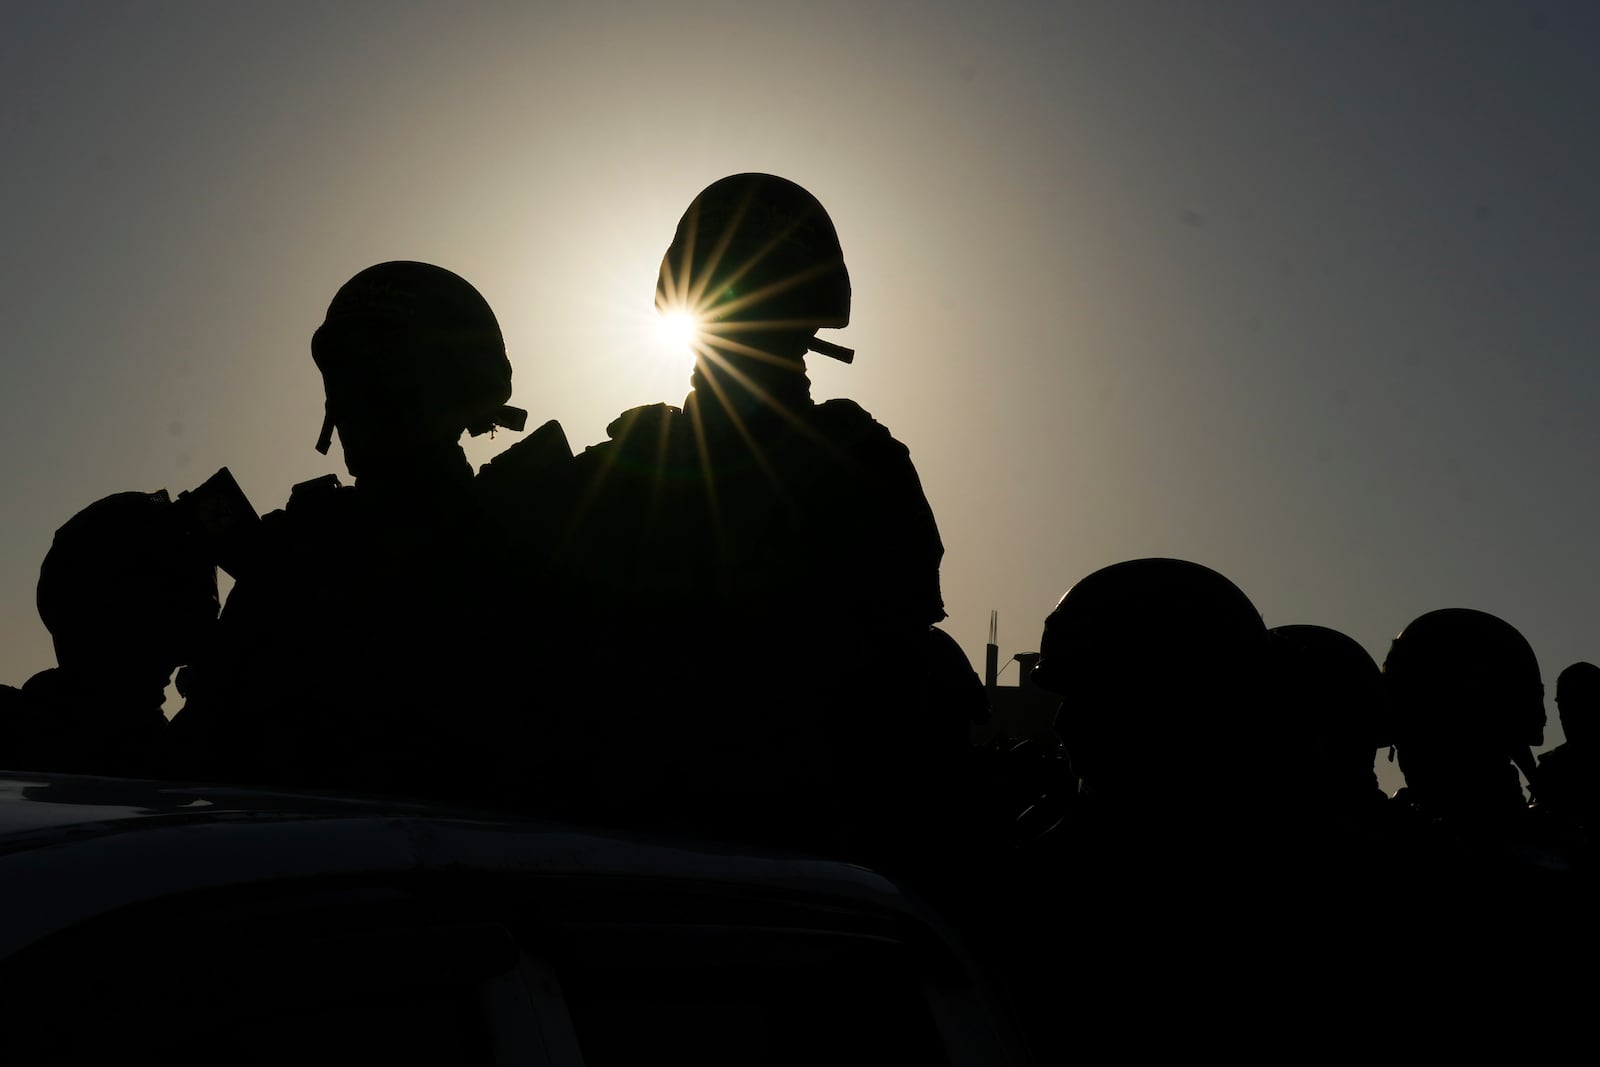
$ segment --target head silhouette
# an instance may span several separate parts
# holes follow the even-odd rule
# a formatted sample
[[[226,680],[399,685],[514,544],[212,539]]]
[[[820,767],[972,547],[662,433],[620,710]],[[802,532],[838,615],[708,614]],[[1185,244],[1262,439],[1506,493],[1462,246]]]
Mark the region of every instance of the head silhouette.
[[[1580,661],[1565,668],[1558,677],[1555,698],[1562,730],[1568,742],[1576,742],[1579,748],[1588,748],[1600,743],[1600,666]]]
[[[1260,731],[1269,642],[1261,617],[1246,596],[1226,577],[1198,564],[1174,559],[1144,559],[1123,562],[1093,573],[1072,586],[1046,621],[1033,681],[1064,697],[1056,725],[1077,773],[1096,791],[1147,800],[1164,800],[1214,776],[1217,766]]]
[[[1542,744],[1545,716],[1539,666],[1531,646],[1515,628],[1493,614],[1455,607],[1426,613],[1405,627],[1393,642],[1382,669],[1394,702],[1396,748],[1407,785],[1438,805],[1473,806],[1492,804],[1497,794],[1504,795],[1511,756],[1520,748]]]
[[[1317,625],[1284,625],[1271,629],[1279,666],[1281,726],[1278,736],[1289,745],[1274,758],[1296,760],[1304,787],[1316,791],[1312,799],[1335,801],[1341,797],[1368,801],[1377,788],[1374,766],[1376,750],[1392,743],[1388,694],[1377,664],[1358,642],[1337,630]]]
[[[176,668],[190,660],[219,613],[215,568],[179,518],[165,491],[153,493],[125,492],[106,497],[82,510],[59,529],[41,567],[36,597],[40,617],[50,632],[60,666],[105,688],[160,692]]]
[[[813,346],[817,329],[847,326],[850,318],[851,286],[834,225],[819,201],[799,185],[771,174],[745,173],[722,178],[701,192],[685,212],[661,264],[656,293],[658,311],[687,313],[699,324],[695,388],[712,381],[753,379],[782,392],[804,377],[803,357],[809,348],[837,355],[848,350]]]
[[[466,281],[446,269],[423,263],[396,260],[362,270],[338,290],[312,340],[312,355],[324,379],[327,413],[319,449],[325,452],[331,430],[337,427],[349,471],[355,475],[403,466],[417,456],[456,444],[464,430],[476,435],[506,424],[521,428],[504,406],[511,393],[511,368],[495,316],[480,294]]]

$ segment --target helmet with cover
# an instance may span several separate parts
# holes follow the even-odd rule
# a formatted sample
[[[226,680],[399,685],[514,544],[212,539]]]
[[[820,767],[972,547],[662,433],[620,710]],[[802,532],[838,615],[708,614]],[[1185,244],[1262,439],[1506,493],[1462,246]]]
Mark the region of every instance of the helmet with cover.
[[[1153,558],[1121,562],[1092,573],[1073,586],[1046,620],[1034,682],[1064,696],[1056,727],[1079,774],[1089,783],[1153,781],[1172,771],[1192,779],[1206,765],[1254,736],[1260,727],[1270,643],[1260,613],[1232,581],[1210,568],[1181,559]]]
[[[1298,710],[1310,717],[1312,731],[1327,742],[1364,751],[1369,761],[1374,751],[1392,744],[1392,724],[1387,692],[1377,663],[1361,644],[1343,632],[1321,625],[1298,624],[1273,627],[1272,631],[1289,696]]]
[[[1408,746],[1439,742],[1487,746],[1508,753],[1521,747],[1541,745],[1546,718],[1540,669],[1532,647],[1518,630],[1495,615],[1473,609],[1451,608],[1427,612],[1406,626],[1394,640],[1382,668],[1395,703],[1397,744],[1403,757]]]
[[[312,356],[323,376],[328,408],[318,450],[326,453],[333,428],[338,427],[348,452],[352,437],[368,440],[423,438],[456,440],[463,429],[476,436],[500,425],[520,430],[524,413],[505,405],[511,394],[511,367],[497,320],[484,298],[465,280],[444,268],[420,262],[396,261],[374,265],[358,273],[338,290],[312,340]]]
[[[1301,796],[1313,803],[1328,804],[1371,800],[1378,790],[1374,766],[1377,750],[1392,744],[1392,713],[1381,673],[1369,652],[1350,636],[1326,626],[1303,624],[1278,626],[1271,629],[1281,690],[1275,702],[1280,711],[1275,732],[1275,759],[1296,769],[1289,778],[1302,790]]]
[[[56,533],[39,571],[37,611],[53,639],[60,665],[114,671],[124,668],[163,679],[194,656],[220,609],[215,569],[204,546],[163,490],[152,493],[122,492],[98,500],[72,517]]]
[[[656,295],[658,311],[687,311],[713,336],[780,330],[812,332],[820,328],[840,328],[850,323],[851,285],[836,230],[823,205],[800,185],[770,174],[742,173],[716,181],[696,197],[683,216],[660,266]],[[848,350],[817,342],[812,349],[848,361]]]

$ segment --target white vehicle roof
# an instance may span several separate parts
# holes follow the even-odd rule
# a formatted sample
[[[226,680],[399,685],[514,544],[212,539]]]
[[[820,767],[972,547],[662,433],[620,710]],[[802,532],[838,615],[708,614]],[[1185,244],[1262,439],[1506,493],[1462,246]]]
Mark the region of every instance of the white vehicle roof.
[[[9,906],[0,911],[0,958],[54,930],[114,909],[176,893],[287,879],[455,870],[523,875],[628,877],[699,883],[726,883],[793,894],[825,896],[898,911],[913,911],[891,881],[856,865],[712,842],[656,838],[403,800],[53,774],[0,773],[0,896]]]

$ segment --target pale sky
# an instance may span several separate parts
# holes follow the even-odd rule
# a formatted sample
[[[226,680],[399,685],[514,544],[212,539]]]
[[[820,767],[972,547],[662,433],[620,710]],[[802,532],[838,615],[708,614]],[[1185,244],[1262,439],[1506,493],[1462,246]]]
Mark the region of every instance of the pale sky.
[[[6,525],[0,541],[0,681],[16,684],[53,661],[32,592],[52,531],[89,501],[118,490],[188,489],[227,464],[262,512],[283,504],[291,484],[340,467],[312,451],[322,409],[307,342],[337,286],[366,265],[394,258],[430,260],[466,276],[497,310],[515,368],[515,398],[535,423],[556,417],[579,449],[627,406],[684,397],[688,368],[666,359],[652,329],[655,270],[683,207],[702,186],[730,172],[765,169],[806,185],[833,214],[854,283],[854,322],[827,337],[859,350],[854,367],[813,360],[814,396],[855,398],[909,446],[944,535],[947,627],[980,666],[990,609],[999,610],[1002,656],[1035,647],[1044,616],[1075,579],[1120,559],[1171,554],[1218,568],[1249,594],[1270,624],[1313,622],[1345,630],[1381,659],[1393,634],[1423,611],[1458,605],[1501,614],[1534,643],[1550,692],[1563,665],[1600,658],[1600,491],[1594,343],[1600,320],[1600,8],[1588,3],[1001,2],[633,3],[88,3],[0,0],[0,234],[0,421]],[[472,441],[479,462],[511,439]]]

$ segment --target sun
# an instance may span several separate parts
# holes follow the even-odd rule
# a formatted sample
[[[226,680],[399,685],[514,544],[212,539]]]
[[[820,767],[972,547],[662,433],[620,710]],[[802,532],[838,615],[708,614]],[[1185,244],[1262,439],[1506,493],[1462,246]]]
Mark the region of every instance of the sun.
[[[703,343],[705,322],[683,305],[664,305],[658,301],[657,306],[641,309],[637,320],[644,331],[638,337],[649,356],[650,369],[646,373],[654,380],[658,375],[678,389],[686,380],[696,362],[699,348]],[[646,313],[650,322],[643,321]]]
[[[699,333],[700,323],[696,316],[684,309],[676,309],[663,312],[659,317],[658,324],[663,341],[676,351],[690,352]]]

